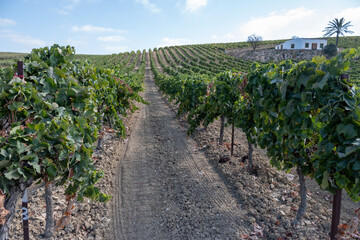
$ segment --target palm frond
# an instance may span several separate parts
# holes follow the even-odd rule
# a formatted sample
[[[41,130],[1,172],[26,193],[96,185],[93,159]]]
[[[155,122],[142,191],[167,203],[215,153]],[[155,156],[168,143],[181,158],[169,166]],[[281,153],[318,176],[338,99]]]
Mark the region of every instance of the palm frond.
[[[353,33],[353,31],[347,29],[350,27],[352,27],[351,22],[351,21],[345,23],[345,19],[343,18],[340,19],[336,18],[331,21],[329,21],[328,26],[322,31],[325,32],[323,36],[325,37],[329,37],[335,34],[339,35],[344,36],[344,33]]]

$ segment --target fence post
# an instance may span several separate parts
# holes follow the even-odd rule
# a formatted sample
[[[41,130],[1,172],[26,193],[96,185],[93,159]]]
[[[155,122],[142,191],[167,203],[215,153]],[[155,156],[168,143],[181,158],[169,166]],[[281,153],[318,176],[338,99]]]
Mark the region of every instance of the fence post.
[[[29,217],[28,212],[28,200],[27,187],[24,192],[24,195],[22,199],[22,204],[23,226],[24,240],[29,240],[29,225],[28,221]]]
[[[17,77],[21,78],[22,79],[24,78],[23,73],[23,61],[18,61],[17,64]]]
[[[341,204],[341,199],[342,191],[340,190],[336,190],[336,192],[333,197],[333,201],[332,218],[332,222],[331,226],[330,239],[332,240],[336,240],[336,236],[338,232],[338,226],[340,222]]]
[[[332,240],[336,240],[336,236],[338,232],[338,227],[340,222],[341,208],[341,199],[342,191],[341,189],[337,189],[333,197],[332,219],[330,238]],[[342,79],[346,79],[348,82],[349,78],[349,74],[341,74],[340,77]]]

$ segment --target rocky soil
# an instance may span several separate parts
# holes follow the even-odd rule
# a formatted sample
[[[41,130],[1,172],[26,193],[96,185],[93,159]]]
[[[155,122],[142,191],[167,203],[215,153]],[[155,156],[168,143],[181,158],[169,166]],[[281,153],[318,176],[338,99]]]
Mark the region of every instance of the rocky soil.
[[[241,159],[248,154],[248,148],[245,136],[241,131],[236,131],[236,147],[233,158],[230,155],[231,129],[225,129],[225,142],[222,147],[217,144],[219,135],[220,121],[210,125],[206,131],[199,130],[194,136],[197,146],[206,153],[206,156],[226,182],[228,187],[233,190],[238,200],[240,205],[245,212],[245,223],[251,226],[249,229],[250,235],[260,231],[263,234],[261,239],[328,239],[331,225],[332,203],[332,195],[329,193],[320,189],[315,181],[310,179],[306,179],[308,191],[307,196],[307,210],[301,225],[294,227],[290,224],[295,217],[300,202],[298,178],[295,171],[287,173],[278,170],[270,166],[265,150],[261,149],[255,149],[254,156],[255,172],[248,173],[247,162],[242,163]],[[356,217],[355,210],[360,207],[359,203],[353,203],[344,193],[342,207],[341,223],[345,223]],[[230,159],[226,163],[222,163],[221,159]],[[243,239],[247,239],[245,234]]]

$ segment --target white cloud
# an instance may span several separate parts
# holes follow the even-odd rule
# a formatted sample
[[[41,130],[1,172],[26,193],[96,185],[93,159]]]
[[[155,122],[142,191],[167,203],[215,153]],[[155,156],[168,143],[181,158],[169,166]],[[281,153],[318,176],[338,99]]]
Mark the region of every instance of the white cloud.
[[[254,34],[260,36],[265,40],[284,39],[288,39],[293,36],[306,37],[322,37],[322,31],[325,27],[329,19],[331,18],[326,10],[322,11],[301,7],[299,8],[272,12],[266,16],[253,18],[248,21],[240,23],[233,31],[220,35],[219,33],[218,36],[217,42],[229,42],[246,41],[249,35]]]
[[[68,0],[65,5],[58,10],[58,13],[65,15],[69,14],[70,12],[70,11],[74,10],[77,5],[82,1],[80,0]]]
[[[118,42],[126,40],[127,39],[123,37],[118,35],[113,35],[115,36],[106,36],[102,37],[102,36],[97,37],[97,40],[103,42]]]
[[[3,26],[15,25],[16,23],[14,20],[5,18],[0,18],[0,26],[4,27]]]
[[[186,45],[191,43],[191,40],[184,38],[176,38],[178,39],[174,38],[164,37],[160,42],[162,43],[157,47],[173,46],[182,45]]]
[[[340,18],[344,17],[346,22],[351,21],[351,25],[354,25],[348,29],[355,32],[353,33],[355,34],[351,34],[355,36],[360,34],[360,7],[356,7],[358,8],[351,8],[345,9],[334,15],[329,21],[332,19],[337,18],[341,19]],[[348,35],[350,34],[345,34]],[[325,29],[325,26],[324,27]]]
[[[322,37],[323,32],[329,21],[336,17],[338,18],[345,17],[345,21],[350,21],[353,26],[349,29],[355,32],[353,35],[360,35],[360,7],[354,8],[349,8],[342,10],[335,14],[332,14],[327,11],[322,9],[318,10],[310,9],[303,7],[298,8],[279,12],[271,12],[268,16],[250,19],[249,21],[239,25],[237,29],[233,32],[228,33],[223,37],[223,41],[246,41],[248,36],[255,33],[257,35],[262,36],[264,40],[281,39],[287,39],[293,36],[306,37]]]
[[[46,42],[40,39],[31,37],[32,36],[25,35],[11,31],[7,30],[3,30],[5,31],[1,31],[0,38],[4,38],[9,40],[14,43],[18,43],[27,46],[25,47],[30,47],[34,48],[38,47],[42,47],[47,44],[46,43]]]
[[[270,15],[266,17],[254,18],[240,26],[239,30],[241,33],[243,39],[250,35],[254,33],[261,36],[265,39],[284,38],[289,38],[294,35],[302,37],[306,31],[303,30],[313,29],[319,23],[315,17],[315,10],[302,7],[301,8],[293,9],[281,13],[275,12],[270,13]],[[317,36],[321,34],[320,30]]]
[[[40,39],[34,38],[30,36],[24,35],[17,35],[16,37],[12,38],[12,41],[15,42],[24,44],[35,47],[42,47],[47,44],[46,43],[46,42]]]
[[[187,8],[185,9],[191,12],[195,12],[199,10],[201,8],[206,6],[208,2],[208,0],[186,0],[185,7]]]
[[[144,7],[148,9],[152,12],[156,13],[160,13],[162,10],[157,7],[154,3],[152,3],[148,0],[136,0],[137,3],[141,3]]]
[[[76,26],[78,25],[73,26],[71,30],[74,32],[78,32],[95,33],[122,33],[126,32],[126,31],[118,29],[110,28],[95,26],[88,24],[89,25]]]

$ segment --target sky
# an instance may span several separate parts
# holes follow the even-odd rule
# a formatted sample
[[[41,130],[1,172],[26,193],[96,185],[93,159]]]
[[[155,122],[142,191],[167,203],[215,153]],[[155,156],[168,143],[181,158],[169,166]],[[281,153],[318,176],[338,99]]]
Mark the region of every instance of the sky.
[[[49,46],[54,44],[75,46],[76,53],[85,54],[108,54],[140,50],[158,47],[189,44],[236,42],[246,41],[249,35],[254,34],[260,36],[265,40],[288,39],[293,36],[304,37],[322,37],[324,29],[330,20],[343,17],[353,25],[350,29],[354,32],[353,36],[360,36],[360,0],[283,0],[250,0],[246,1],[240,0],[0,0],[0,52],[29,52],[34,48]]]

